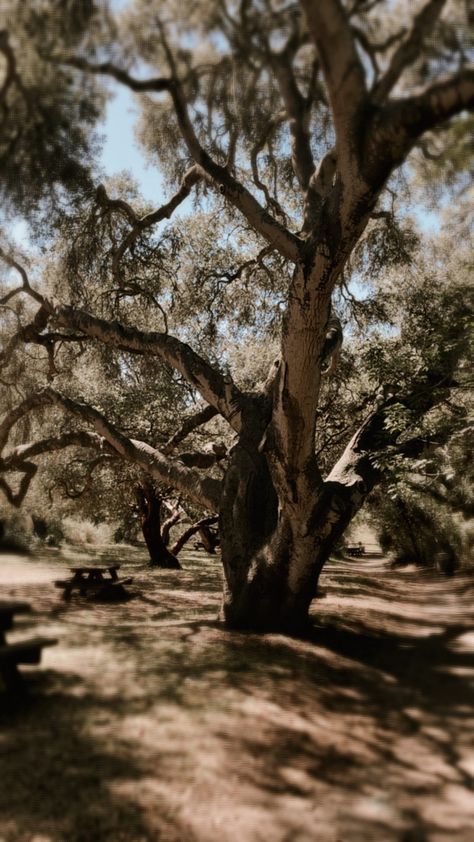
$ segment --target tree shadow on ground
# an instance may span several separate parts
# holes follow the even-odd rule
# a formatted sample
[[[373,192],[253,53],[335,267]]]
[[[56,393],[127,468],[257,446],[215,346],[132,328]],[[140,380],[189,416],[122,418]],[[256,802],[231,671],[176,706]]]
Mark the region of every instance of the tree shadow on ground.
[[[340,590],[314,606],[314,628],[306,638],[228,632],[213,620],[220,592],[219,569],[206,570],[205,582],[197,568],[178,582],[173,574],[149,575],[141,588],[141,597],[124,606],[88,606],[80,601],[54,614],[54,634],[62,639],[57,652],[76,672],[59,674],[41,690],[31,707],[0,722],[8,726],[0,763],[1,779],[12,780],[12,800],[2,794],[10,829],[5,842],[32,842],[28,832],[33,825],[52,842],[141,842],[147,839],[213,842],[470,842],[474,820],[469,757],[470,722],[473,710],[474,653],[468,636],[472,626],[472,578],[444,581],[389,572],[382,566],[366,572],[355,566],[330,571],[331,583],[354,590],[341,609]],[[42,584],[34,600],[46,622],[51,598]],[[193,591],[193,574],[200,585]]]
[[[176,783],[178,765],[172,747],[203,750],[218,771],[212,785],[221,789],[220,777],[234,782],[236,803],[255,805],[266,816],[274,815],[275,826],[266,838],[313,840],[308,815],[319,820],[319,839],[337,826],[343,840],[426,840],[430,839],[469,840],[473,808],[461,803],[470,790],[471,780],[463,765],[474,699],[472,683],[473,654],[451,648],[468,627],[459,623],[420,639],[388,632],[374,634],[360,622],[358,629],[316,628],[309,639],[298,640],[276,635],[261,636],[225,633],[216,624],[194,621],[169,629],[151,661],[146,652],[151,641],[138,643],[139,665],[133,679],[145,691],[128,702],[127,713],[138,717],[148,712],[151,698],[158,709],[171,706],[184,717],[180,727],[173,729],[175,744],[165,732],[157,754],[163,763],[165,777]],[[254,826],[248,839],[260,839]],[[194,771],[189,777],[183,779],[192,788]],[[303,820],[300,811],[310,811]],[[325,808],[317,807],[325,799]]]
[[[194,837],[190,830],[180,826],[179,820],[168,812],[165,805],[156,804],[156,820],[154,828],[150,829],[137,803],[113,791],[118,783],[140,778],[141,770],[129,747],[118,738],[114,740],[100,737],[101,724],[109,718],[115,702],[87,692],[77,677],[45,671],[28,677],[27,690],[14,697],[4,695],[0,700],[0,835],[2,842],[40,840],[68,842],[155,842],[158,838],[173,842],[193,842]],[[160,770],[158,766],[154,773],[159,776]]]
[[[275,642],[271,655],[258,640],[249,658],[249,646],[245,644],[246,658],[265,659],[266,671],[258,670],[249,687],[249,672],[235,672],[226,680],[235,682],[253,702],[256,720],[241,729],[240,746],[234,756],[252,756],[254,762],[246,767],[254,788],[266,789],[272,798],[291,795],[296,801],[312,799],[315,823],[319,817],[320,839],[331,838],[329,828],[337,828],[341,840],[402,840],[406,842],[423,842],[428,839],[469,841],[474,819],[471,776],[465,763],[469,755],[469,736],[473,721],[474,699],[474,653],[452,651],[451,644],[467,630],[463,624],[421,640],[386,633],[375,636],[361,630],[317,629],[301,652],[296,641]],[[288,824],[288,840],[298,833],[298,824]]]

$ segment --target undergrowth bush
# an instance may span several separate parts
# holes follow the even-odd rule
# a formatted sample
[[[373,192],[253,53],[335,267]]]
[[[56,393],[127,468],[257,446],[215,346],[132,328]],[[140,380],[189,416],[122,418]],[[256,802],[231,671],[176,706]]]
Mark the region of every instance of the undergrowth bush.
[[[474,528],[470,528],[456,513],[419,495],[401,494],[391,498],[380,491],[374,497],[371,512],[371,518],[377,530],[379,541],[383,551],[390,555],[394,564],[401,565],[413,563],[427,567],[435,567],[441,572],[450,575],[460,566],[468,562],[474,539]]]
[[[116,530],[116,524],[101,523],[95,524],[85,519],[69,516],[62,519],[62,529],[65,542],[75,545],[89,544],[98,545],[109,544],[114,542],[114,534]]]
[[[117,523],[110,524],[106,523],[95,524],[86,519],[69,516],[62,517],[57,514],[50,516],[34,514],[5,505],[0,507],[0,550],[25,553],[32,552],[42,546],[59,547],[64,543],[76,545],[102,545],[114,543],[114,534],[117,528]]]

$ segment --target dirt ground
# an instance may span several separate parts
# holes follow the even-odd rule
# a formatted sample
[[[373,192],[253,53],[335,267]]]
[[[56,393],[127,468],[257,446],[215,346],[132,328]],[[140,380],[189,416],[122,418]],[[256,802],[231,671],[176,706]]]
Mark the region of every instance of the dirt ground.
[[[466,573],[450,579],[412,569],[394,572],[379,557],[330,563],[321,583],[323,597],[314,603],[315,629],[311,639],[297,640],[278,635],[257,636],[225,632],[216,622],[221,576],[218,561],[197,552],[185,555],[183,573],[147,571],[141,552],[119,549],[124,575],[133,575],[135,599],[121,605],[98,605],[76,598],[65,606],[52,584],[64,566],[85,556],[0,557],[0,598],[28,599],[35,614],[21,621],[18,638],[33,624],[36,633],[59,637],[59,645],[44,651],[42,668],[28,671],[30,692],[23,702],[0,701],[0,842],[367,842],[470,842],[474,837],[473,751],[474,687],[473,576]]]

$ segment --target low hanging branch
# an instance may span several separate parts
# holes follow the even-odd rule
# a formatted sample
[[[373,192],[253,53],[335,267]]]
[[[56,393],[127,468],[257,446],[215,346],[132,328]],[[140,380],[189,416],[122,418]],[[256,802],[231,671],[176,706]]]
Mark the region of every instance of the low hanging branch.
[[[129,438],[123,434],[93,407],[70,399],[49,387],[39,392],[33,394],[7,414],[0,426],[0,455],[6,445],[12,427],[29,412],[40,407],[59,406],[67,412],[93,425],[99,435],[93,440],[90,433],[73,433],[70,440],[63,439],[62,447],[78,442],[74,437],[84,436],[88,447],[92,443],[102,446],[101,441],[115,455],[141,467],[145,472],[160,482],[172,485],[197,503],[213,511],[218,509],[221,491],[221,481],[211,477],[201,476],[196,470],[187,467],[177,459],[172,459],[144,442]],[[40,447],[39,443],[23,446],[30,455],[36,452],[47,452],[45,440]],[[4,470],[8,469],[8,455],[1,460]],[[16,467],[12,464],[10,470]]]
[[[235,430],[239,431],[241,424],[241,414],[245,404],[250,410],[250,402],[246,400],[229,375],[223,375],[183,342],[165,333],[143,331],[114,322],[97,318],[86,312],[69,306],[56,306],[44,299],[33,321],[15,333],[0,352],[0,361],[6,366],[20,342],[40,344],[49,348],[56,340],[73,342],[94,339],[117,349],[139,355],[147,355],[159,357],[179,371],[192,386],[199,390],[203,397],[217,413],[221,413]],[[42,333],[50,317],[61,326],[77,332],[70,334]]]
[[[75,431],[25,444],[13,448],[7,455],[2,457],[1,453],[6,443],[9,431],[4,419],[2,426],[2,438],[0,450],[0,474],[23,474],[16,494],[4,477],[0,475],[0,486],[10,503],[16,507],[20,507],[29,489],[31,483],[37,471],[37,465],[29,460],[35,457],[54,452],[73,446],[77,446],[102,450],[108,446],[103,438],[93,433],[84,431]],[[22,416],[12,412],[9,417],[10,428]]]
[[[204,548],[211,552],[214,552],[215,542],[212,547],[212,542],[209,542],[209,538],[205,531],[210,526],[215,524],[219,521],[217,516],[212,516],[201,519],[187,529],[176,541],[171,548],[171,553],[176,556],[190,539],[194,535],[197,533],[202,533]]]
[[[161,358],[181,373],[190,384],[200,391],[205,400],[217,409],[236,430],[240,429],[241,415],[244,402],[244,397],[231,378],[222,374],[194,351],[185,343],[165,333],[142,331],[119,323],[97,318],[86,312],[72,307],[57,306],[51,308],[51,314],[57,323],[64,327],[70,328],[111,347],[134,354],[156,356]]]
[[[23,474],[17,491],[15,493],[4,477],[0,476],[0,488],[4,493],[7,499],[12,506],[19,508],[21,505],[27,493],[31,483],[37,471],[37,466],[32,463],[24,462],[16,470]],[[1,463],[0,465],[0,471],[2,470]]]
[[[13,293],[25,292],[41,303],[33,321],[20,329],[0,352],[0,360],[6,365],[19,342],[31,342],[47,346],[54,334],[42,334],[50,318],[62,327],[77,332],[63,337],[69,341],[75,341],[79,330],[84,338],[94,339],[112,347],[135,354],[157,356],[179,371],[192,386],[199,390],[205,400],[227,419],[236,432],[240,429],[242,409],[248,403],[229,375],[224,375],[194,351],[190,346],[167,333],[141,331],[135,328],[98,318],[82,310],[68,306],[56,305],[46,299],[31,287],[25,268],[0,251],[0,257],[19,272],[23,280],[22,286],[16,289]]]

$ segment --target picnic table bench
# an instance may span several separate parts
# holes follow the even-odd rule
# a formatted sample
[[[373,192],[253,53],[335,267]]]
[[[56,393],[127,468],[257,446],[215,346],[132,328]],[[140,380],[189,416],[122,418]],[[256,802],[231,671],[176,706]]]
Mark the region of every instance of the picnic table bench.
[[[56,644],[57,640],[51,638],[37,637],[11,643],[6,642],[5,633],[13,628],[15,614],[30,612],[30,605],[24,602],[6,601],[0,601],[0,674],[7,690],[21,686],[22,678],[18,668],[18,664],[38,664],[41,659],[41,654],[44,647]]]
[[[361,544],[356,545],[350,545],[345,548],[347,555],[354,557],[363,557],[365,554],[365,547]]]
[[[119,579],[117,572],[120,568],[120,564],[102,567],[100,566],[76,566],[68,568],[72,574],[69,579],[55,581],[55,586],[63,589],[63,596],[65,600],[69,600],[76,589],[82,595],[90,593],[99,594],[117,589],[117,594],[120,588],[123,593],[123,586],[132,583],[133,578]]]

